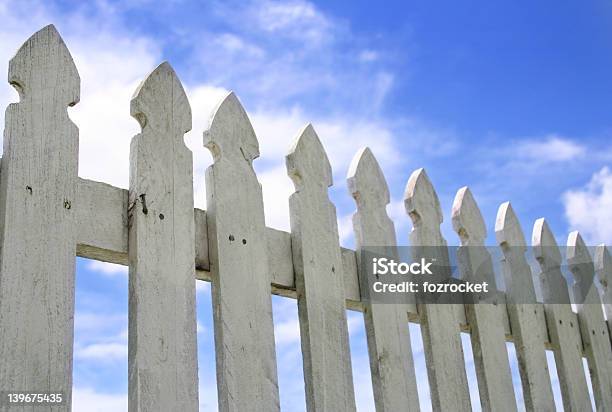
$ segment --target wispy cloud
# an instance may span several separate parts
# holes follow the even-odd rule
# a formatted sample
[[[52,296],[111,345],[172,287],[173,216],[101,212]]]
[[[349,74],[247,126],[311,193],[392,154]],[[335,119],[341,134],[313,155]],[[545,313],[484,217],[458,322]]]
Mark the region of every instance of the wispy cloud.
[[[542,137],[520,142],[516,148],[516,155],[521,158],[538,163],[565,162],[577,159],[584,155],[587,152],[585,147],[570,139],[553,134]]]
[[[307,1],[295,0],[297,1],[282,2],[265,0],[261,0],[252,3],[251,7],[247,9],[246,16],[261,30],[273,33],[299,41],[305,46],[316,46],[323,42],[328,41],[333,36],[334,28],[334,22],[328,17],[317,9],[315,5]]]
[[[105,362],[122,361],[127,361],[127,356],[128,350],[127,343],[115,343],[111,342],[109,343],[96,343],[79,348],[75,348],[75,357],[81,359]]]

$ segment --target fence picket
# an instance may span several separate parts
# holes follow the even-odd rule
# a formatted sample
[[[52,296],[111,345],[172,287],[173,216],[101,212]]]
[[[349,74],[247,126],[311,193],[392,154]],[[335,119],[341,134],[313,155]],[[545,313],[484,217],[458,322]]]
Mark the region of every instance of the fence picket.
[[[131,102],[131,115],[139,121],[142,131],[131,140],[130,155],[129,243],[128,247],[129,263],[129,408],[134,411],[167,410],[196,411],[198,407],[195,294],[195,262],[192,153],[184,144],[183,135],[191,129],[191,109],[180,81],[169,63],[161,63],[139,86]]]
[[[80,78],[69,51],[54,26],[49,25],[32,35],[21,47],[9,63],[9,81],[19,92],[20,102],[9,105],[6,112],[0,188],[0,223],[2,243],[0,263],[0,388],[4,391],[62,392],[66,403],[49,410],[71,410],[75,258],[77,234],[75,207],[77,203],[78,129],[69,119],[66,108],[79,102]],[[5,402],[0,409],[8,410]]]
[[[460,334],[460,324],[456,315],[457,311],[456,304],[418,304],[420,318],[433,410],[471,410],[470,399]],[[413,260],[424,258],[434,260],[441,279],[451,278],[450,264],[446,240],[442,236],[439,226],[444,220],[437,195],[424,169],[418,169],[409,177],[404,196],[405,208],[413,223],[410,239],[413,250]]]
[[[606,316],[609,334],[611,335],[611,341],[612,339],[612,258],[605,244],[601,244],[596,248],[595,255],[595,267],[598,278],[602,287],[601,298]]]
[[[409,333],[406,305],[396,303],[369,303],[364,303],[364,317],[369,354],[375,404],[377,412],[406,410],[419,411],[419,404],[414,366]],[[347,181],[350,192],[356,202],[357,210],[353,217],[353,225],[358,256],[358,264],[362,264],[359,254],[360,247],[377,246],[387,246],[389,256],[397,256],[395,228],[386,211],[386,206],[390,201],[388,186],[378,163],[368,147],[359,151],[354,157],[349,170]],[[367,279],[362,279],[361,285],[368,285]],[[365,271],[359,271],[360,276],[364,275]]]
[[[324,149],[313,127],[308,124],[299,134],[286,158],[287,170],[296,188],[290,199],[290,212],[293,259],[295,270],[306,392],[307,411],[352,411],[356,409],[354,396],[345,302],[345,295],[335,207],[328,197],[328,187],[332,185],[331,167]]]
[[[280,410],[270,284],[271,280],[266,249],[264,210],[261,186],[253,168],[252,161],[259,156],[259,144],[247,114],[233,91],[227,95],[217,108],[212,118],[209,130],[204,135],[205,145],[212,153],[214,162],[206,172],[208,232],[213,299],[218,396],[220,411]]]
[[[545,351],[544,343],[547,338],[540,333],[538,317],[543,316],[542,310],[536,304],[536,298],[531,270],[525,258],[526,245],[522,229],[509,201],[499,207],[497,215],[495,228],[497,241],[503,252],[502,266],[505,282],[507,307],[519,365],[526,411],[556,411],[555,406]]]
[[[471,337],[482,409],[486,411],[509,411],[517,409],[505,340],[505,334],[502,318],[501,306],[496,304],[497,298],[484,302],[466,305],[466,316],[470,325]],[[491,294],[496,293],[496,284],[491,257],[484,245],[486,234],[486,227],[479,208],[468,187],[463,187],[457,193],[453,204],[452,213],[453,227],[460,237],[461,245],[457,253],[457,257],[462,279],[472,282],[487,282]]]
[[[589,410],[591,406],[582,360],[582,343],[579,331],[579,327],[575,322],[575,317],[571,309],[567,283],[561,272],[560,266],[562,258],[554,236],[544,218],[539,218],[534,225],[532,235],[532,244],[535,256],[541,269],[539,276],[544,303],[544,307],[549,335],[551,342],[555,348],[554,353],[556,366],[565,410]]]
[[[575,301],[583,340],[584,348],[589,367],[596,406],[598,411],[607,411],[612,410],[612,351],[608,329],[603,314],[603,310],[598,290],[594,282],[594,264],[590,254],[579,232],[575,231],[569,234],[567,245],[567,260],[575,281],[573,288]]]

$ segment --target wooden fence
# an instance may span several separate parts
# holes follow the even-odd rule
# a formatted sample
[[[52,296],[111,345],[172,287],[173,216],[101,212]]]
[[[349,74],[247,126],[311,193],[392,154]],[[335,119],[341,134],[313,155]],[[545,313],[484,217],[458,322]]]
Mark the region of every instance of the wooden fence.
[[[451,411],[472,409],[460,333],[470,332],[482,410],[517,411],[506,345],[510,340],[516,347],[526,410],[555,411],[545,350],[553,350],[566,412],[592,409],[582,359],[586,356],[597,409],[612,411],[612,355],[609,331],[601,305],[603,300],[608,319],[612,319],[612,261],[605,246],[599,246],[593,259],[577,231],[569,234],[567,260],[573,275],[577,314],[570,307],[568,286],[560,271],[561,255],[545,219],[535,223],[531,242],[539,264],[544,303],[536,302],[532,275],[525,256],[527,241],[510,203],[501,204],[495,224],[496,238],[504,253],[503,268],[507,288],[499,305],[383,305],[361,302],[357,267],[357,252],[339,247],[336,212],[327,194],[333,175],[324,149],[312,125],[302,129],[286,157],[287,170],[296,187],[290,199],[291,234],[265,227],[262,192],[251,162],[259,156],[258,141],[246,113],[233,92],[220,103],[203,138],[215,161],[206,172],[207,210],[193,209],[192,156],[182,138],[191,128],[191,110],[181,83],[168,63],[161,64],[140,84],[131,102],[131,112],[143,129],[131,142],[129,191],[77,177],[78,128],[69,120],[66,108],[79,102],[80,78],[69,51],[54,26],[47,26],[28,39],[9,63],[9,81],[19,92],[21,102],[8,105],[0,174],[0,391],[64,392],[69,400],[53,410],[69,410],[72,379],[75,255],[129,266],[129,408],[141,411],[195,411],[198,407],[195,295],[196,280],[212,282],[219,411],[269,411],[280,410],[271,293],[297,299],[308,411],[355,411],[346,308],[364,313],[376,411],[420,410],[407,322],[420,322],[433,410]],[[357,245],[396,245],[395,229],[385,210],[390,199],[386,181],[370,149],[358,152],[349,171],[348,184],[357,208],[353,222]],[[469,188],[458,190],[451,217],[462,246],[471,246],[460,262],[463,279],[494,281],[491,257],[483,246],[487,229]],[[413,222],[412,246],[447,246],[439,228],[443,218],[436,192],[423,168],[411,175],[404,196],[406,212]],[[590,286],[597,272],[602,291]]]

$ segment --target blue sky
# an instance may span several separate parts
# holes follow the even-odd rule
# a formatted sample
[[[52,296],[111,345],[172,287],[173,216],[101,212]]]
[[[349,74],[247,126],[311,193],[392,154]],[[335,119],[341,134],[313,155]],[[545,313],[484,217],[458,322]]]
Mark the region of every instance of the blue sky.
[[[196,206],[205,208],[204,170],[212,161],[201,142],[211,111],[228,90],[235,90],[250,116],[260,141],[261,157],[254,163],[264,190],[267,226],[289,230],[287,198],[294,189],[285,171],[284,157],[299,128],[312,121],[331,159],[335,184],[329,191],[337,207],[342,245],[353,246],[350,218],[355,205],[346,190],[345,177],[352,155],[364,144],[371,147],[388,179],[392,200],[388,209],[396,224],[399,243],[406,244],[410,227],[401,202],[404,186],[413,169],[425,167],[439,194],[445,217],[442,229],[450,245],[459,243],[448,218],[453,198],[458,188],[469,184],[488,224],[490,243],[497,206],[511,199],[529,240],[534,219],[544,216],[563,245],[569,230],[579,229],[588,243],[612,242],[612,147],[608,144],[612,135],[612,3],[602,1],[536,2],[402,2],[311,2],[303,0],[281,2],[264,0],[204,2],[170,1],[158,4],[144,0],[80,2],[0,1],[0,72],[6,73],[8,60],[28,36],[48,23],[54,23],[71,49],[82,79],[81,102],[68,112],[80,129],[80,176],[127,188],[129,143],[139,124],[129,116],[129,100],[139,81],[161,61],[169,60],[186,86],[194,116],[193,130],[185,138],[194,153]],[[78,259],[75,352],[75,410],[122,410],[127,389],[127,274],[122,268]],[[275,297],[274,304],[282,403],[285,410],[304,410],[296,303]],[[209,287],[198,287],[199,355],[202,410],[214,410],[216,402]],[[373,410],[362,315],[352,312],[349,317],[355,383],[360,410]],[[4,105],[17,100],[17,93],[7,84],[0,86],[0,102]],[[413,334],[417,363],[423,367],[417,327]]]

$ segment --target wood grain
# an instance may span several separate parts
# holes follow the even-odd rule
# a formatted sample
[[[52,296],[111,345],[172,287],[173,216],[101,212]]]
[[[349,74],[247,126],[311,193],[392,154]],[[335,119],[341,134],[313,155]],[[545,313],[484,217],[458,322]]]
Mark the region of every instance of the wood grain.
[[[364,317],[376,411],[419,411],[419,404],[415,372],[408,326],[407,309],[405,304],[393,303],[378,303],[370,301],[364,303]],[[364,148],[355,155],[348,173],[347,181],[350,192],[356,203],[357,210],[353,216],[353,228],[355,233],[358,265],[361,260],[359,256],[360,250],[369,246],[385,246],[385,255],[398,257],[394,224],[387,214],[386,206],[390,201],[388,186],[379,165],[369,148]],[[368,278],[361,280],[361,286],[368,287]],[[367,277],[365,270],[359,270],[359,276]]]
[[[78,130],[67,115],[67,107],[79,102],[80,78],[69,51],[54,26],[50,25],[30,36],[9,63],[9,81],[19,92],[20,102],[9,105],[6,112],[0,187],[0,236],[2,245],[0,259],[0,388],[4,391],[62,392],[67,402],[62,406],[48,409],[65,411],[71,409],[75,263],[77,210]]]
[[[290,197],[290,214],[292,247],[296,286],[306,393],[307,411],[352,411],[356,410],[353,385],[345,301],[345,292],[337,225],[336,211],[328,196],[328,187],[332,185],[331,167],[324,149],[313,127],[309,124],[299,134],[286,158],[287,170],[297,190]]]
[[[161,63],[138,87],[131,102],[131,115],[139,121],[142,131],[132,139],[130,151],[130,182],[128,218],[129,224],[129,350],[128,359],[129,381],[129,410],[134,411],[167,410],[198,411],[198,392],[195,295],[193,188],[192,154],[183,141],[184,134],[191,129],[191,109],[180,81],[169,63]]]
[[[471,406],[460,333],[460,321],[457,315],[458,311],[464,312],[461,304],[419,304],[418,309],[421,320],[421,327],[433,410],[471,410]],[[446,241],[443,237],[439,228],[443,218],[437,195],[424,169],[418,169],[409,177],[404,196],[405,208],[413,223],[413,228],[410,234],[410,241],[413,252],[412,260],[423,258],[435,261],[439,269],[437,275],[439,281],[450,278],[450,263]]]
[[[558,376],[565,410],[589,410],[591,406],[582,360],[582,343],[578,324],[573,321],[574,314],[571,309],[569,293],[566,281],[561,272],[560,267],[562,260],[555,238],[544,218],[536,220],[533,228],[532,241],[533,250],[541,270],[539,277],[544,303],[544,307],[550,339],[556,347],[554,351],[556,367]]]
[[[515,348],[518,360],[526,411],[556,411],[545,351],[546,330],[539,327],[544,321],[544,315],[541,305],[536,305],[536,298],[531,269],[525,258],[526,244],[520,223],[510,203],[506,202],[499,207],[495,225],[496,239],[503,252],[502,265],[506,289],[506,304],[511,326]]]
[[[263,201],[261,188],[251,162],[260,155],[257,139],[247,115],[235,94],[230,92],[215,110],[209,129],[204,133],[204,144],[212,153],[215,162],[206,170],[207,214],[215,337],[215,348],[217,363],[217,386],[220,411],[280,410],[271,297],[271,279],[268,265],[266,243],[261,240],[266,238]]]
[[[483,296],[475,296],[477,303],[465,305],[466,314],[471,330],[471,338],[482,410],[487,411],[513,411],[517,409],[505,340],[501,309],[497,303],[497,291],[491,256],[484,246],[486,235],[486,227],[479,208],[469,188],[464,186],[457,193],[453,204],[452,213],[453,227],[460,237],[461,245],[456,253],[462,280],[476,283],[487,282],[490,292]]]

